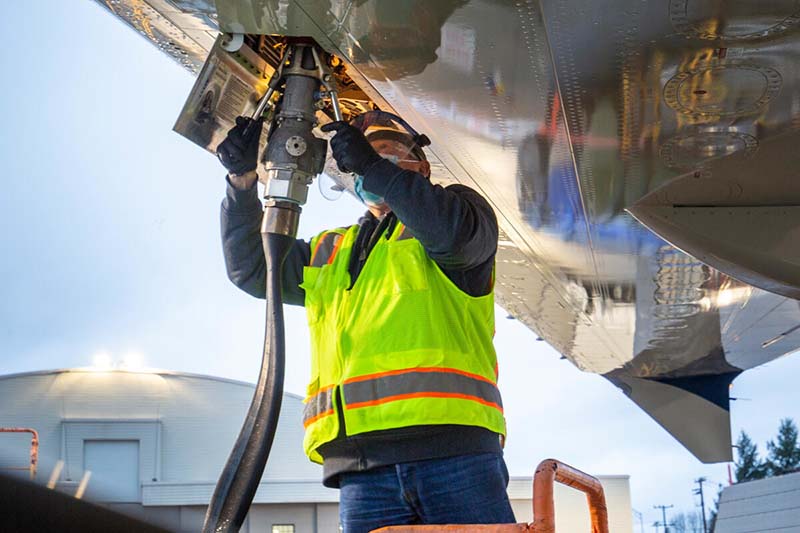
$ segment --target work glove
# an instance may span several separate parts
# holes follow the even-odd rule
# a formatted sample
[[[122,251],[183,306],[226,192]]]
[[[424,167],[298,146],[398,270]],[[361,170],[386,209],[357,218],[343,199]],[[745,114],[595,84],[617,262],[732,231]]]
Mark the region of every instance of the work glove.
[[[363,176],[374,163],[382,159],[380,155],[374,150],[362,132],[355,127],[343,121],[337,121],[322,126],[321,130],[325,132],[336,131],[335,135],[330,141],[333,156],[341,172],[350,172]]]
[[[228,133],[226,138],[217,146],[216,151],[218,158],[231,175],[241,175],[256,169],[260,139],[264,117],[255,120],[241,116],[236,118],[236,124]]]

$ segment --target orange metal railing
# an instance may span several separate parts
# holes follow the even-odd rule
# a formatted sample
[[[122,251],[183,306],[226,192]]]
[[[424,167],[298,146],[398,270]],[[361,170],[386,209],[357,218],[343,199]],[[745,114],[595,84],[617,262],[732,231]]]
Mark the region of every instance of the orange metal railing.
[[[559,482],[580,491],[586,493],[590,514],[592,533],[608,533],[608,519],[604,492],[599,480],[570,466],[553,459],[548,459],[541,462],[537,468],[534,478],[533,497],[533,517],[532,530],[536,533],[555,533],[555,515],[553,494],[554,482]]]
[[[11,467],[8,469],[29,469],[31,479],[35,478],[37,470],[39,439],[38,433],[35,429],[29,428],[0,428],[0,433],[31,433],[32,435],[30,451],[30,466],[26,467]]]
[[[533,483],[533,522],[528,524],[437,525],[419,526],[392,526],[374,530],[373,533],[511,533],[555,533],[554,482],[561,483],[586,493],[591,519],[591,533],[608,533],[608,520],[604,492],[601,484],[596,478],[554,459],[547,459],[539,464],[536,470]]]

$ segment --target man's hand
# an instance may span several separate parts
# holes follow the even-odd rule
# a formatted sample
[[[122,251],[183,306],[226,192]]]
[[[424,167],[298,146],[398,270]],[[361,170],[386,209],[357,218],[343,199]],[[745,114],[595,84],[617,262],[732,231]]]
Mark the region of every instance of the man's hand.
[[[340,170],[344,172],[352,172],[359,175],[364,175],[369,168],[376,162],[381,160],[381,156],[374,150],[362,132],[353,126],[343,121],[337,121],[320,127],[323,132],[336,131],[335,135],[330,141],[333,156]]]
[[[236,120],[236,125],[228,133],[226,139],[219,144],[216,150],[218,158],[231,175],[242,175],[254,171],[257,166],[258,151],[263,122],[263,117],[255,121],[250,118],[239,116]]]

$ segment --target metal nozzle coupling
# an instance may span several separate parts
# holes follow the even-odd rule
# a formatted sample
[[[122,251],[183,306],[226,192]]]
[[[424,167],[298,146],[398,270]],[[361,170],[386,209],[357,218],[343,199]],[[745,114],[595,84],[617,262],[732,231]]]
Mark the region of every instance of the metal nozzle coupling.
[[[327,66],[314,46],[306,43],[293,43],[288,45],[284,57],[276,74],[278,81],[285,80],[282,96],[270,132],[268,143],[262,159],[264,171],[265,197],[289,200],[302,205],[307,201],[308,189],[314,177],[323,171],[327,149],[327,141],[317,137],[311,132],[317,121],[316,116],[320,88],[323,84],[336,105],[335,83]]]
[[[261,233],[273,233],[292,237],[296,237],[299,223],[299,219],[302,208],[296,203],[291,201],[270,199],[266,203],[261,228]]]

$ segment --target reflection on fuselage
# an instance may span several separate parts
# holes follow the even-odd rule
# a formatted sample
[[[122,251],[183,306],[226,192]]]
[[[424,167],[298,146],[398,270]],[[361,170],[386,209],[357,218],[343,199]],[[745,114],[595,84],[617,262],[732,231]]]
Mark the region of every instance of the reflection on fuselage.
[[[706,163],[742,150],[757,158],[759,142],[794,127],[800,113],[794,3],[772,2],[756,9],[745,2],[687,3],[683,11],[673,4],[637,2],[501,2],[489,0],[433,2],[217,0],[221,23],[236,21],[246,32],[308,34],[352,62],[354,78],[372,87],[383,100],[434,140],[435,168],[482,191],[496,207],[507,239],[499,255],[498,298],[513,313],[582,368],[603,374],[617,369],[637,375],[671,375],[727,369],[731,359],[742,365],[790,352],[799,342],[790,338],[760,350],[758,357],[743,353],[741,339],[756,335],[760,344],[786,330],[787,321],[799,321],[796,306],[785,306],[786,313],[767,313],[753,301],[781,304],[781,298],[756,290],[751,298],[734,303],[714,296],[747,287],[676,249],[633,220],[624,210],[685,171],[695,169],[703,190],[711,190],[722,177],[704,174]]]
[[[502,229],[498,260],[497,296],[502,305],[581,368],[606,375],[705,460],[719,460],[731,454],[727,437],[727,384],[738,372],[773,359],[800,347],[800,307],[796,302],[752,287],[706,265],[656,236],[625,212],[646,200],[658,206],[745,205],[800,205],[800,188],[793,179],[796,168],[781,157],[764,157],[766,145],[800,129],[800,64],[797,60],[800,12],[795,1],[696,1],[648,2],[449,0],[444,2],[361,0],[215,0],[223,31],[309,36],[348,62],[352,76],[380,106],[390,107],[433,140],[433,165],[442,180],[456,179],[481,191],[496,208]],[[667,405],[688,406],[698,426],[708,425],[719,438],[694,439],[695,427],[682,420],[683,410],[662,417]],[[717,164],[739,156],[765,171],[719,173]],[[709,401],[694,404],[692,398],[674,402],[676,389]]]

